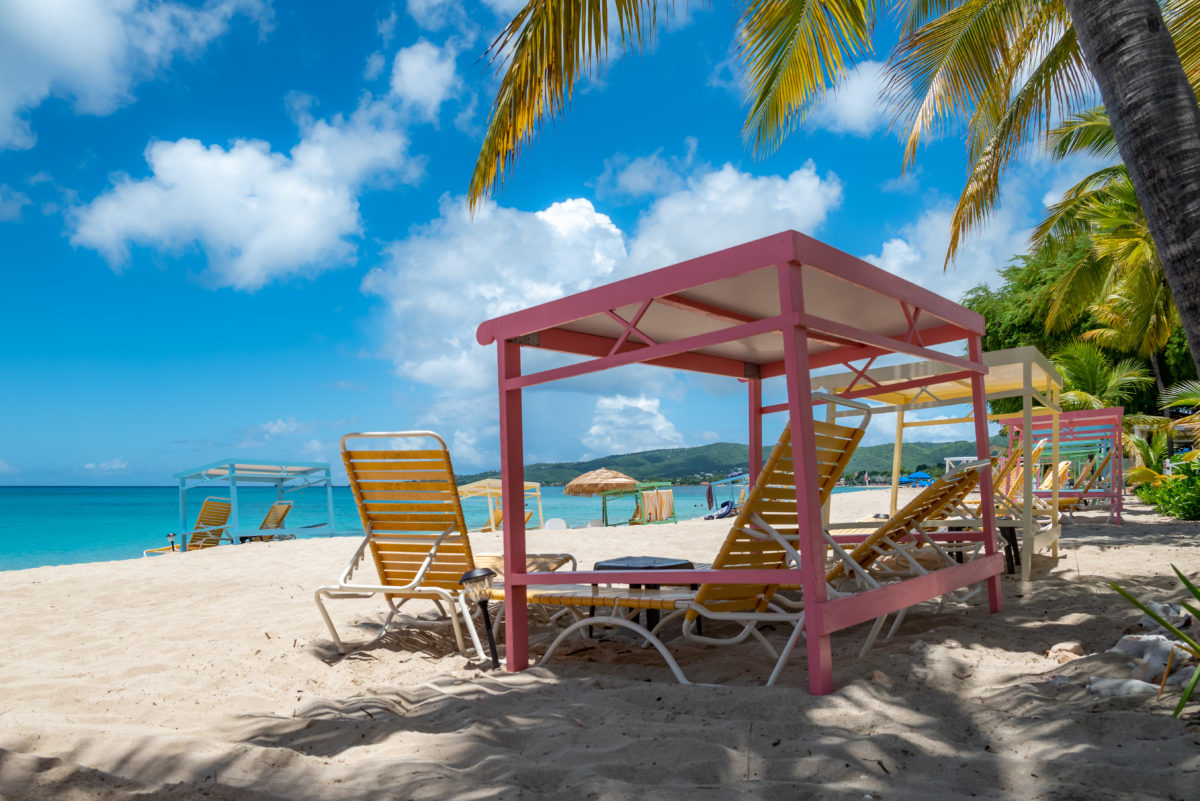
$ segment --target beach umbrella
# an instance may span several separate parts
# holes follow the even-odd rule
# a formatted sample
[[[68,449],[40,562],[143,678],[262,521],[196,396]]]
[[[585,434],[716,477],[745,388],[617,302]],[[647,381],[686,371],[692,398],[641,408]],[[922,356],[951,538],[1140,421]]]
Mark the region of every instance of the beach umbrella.
[[[632,490],[636,488],[638,481],[624,474],[605,468],[601,468],[584,474],[575,478],[564,487],[564,494],[575,496],[592,496],[612,490]]]

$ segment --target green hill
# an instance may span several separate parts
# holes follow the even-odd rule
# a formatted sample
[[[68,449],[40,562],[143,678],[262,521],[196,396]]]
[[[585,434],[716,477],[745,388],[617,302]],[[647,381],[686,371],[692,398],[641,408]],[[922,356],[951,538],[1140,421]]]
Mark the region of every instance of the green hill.
[[[531,464],[526,466],[526,480],[550,484],[564,484],[582,473],[601,468],[616,470],[642,481],[672,481],[676,483],[696,483],[702,480],[722,477],[736,469],[748,468],[748,445],[733,443],[714,443],[690,448],[661,449],[627,454],[612,455],[587,461]],[[942,468],[944,457],[968,455],[973,452],[973,444],[965,440],[947,443],[906,442],[903,451],[903,472],[908,473],[923,468]],[[865,470],[875,474],[890,474],[893,450],[892,444],[860,447],[851,458],[846,472],[851,474]],[[467,483],[485,478],[499,477],[498,470],[458,476],[459,483]],[[1000,438],[994,438],[993,444],[999,444]]]

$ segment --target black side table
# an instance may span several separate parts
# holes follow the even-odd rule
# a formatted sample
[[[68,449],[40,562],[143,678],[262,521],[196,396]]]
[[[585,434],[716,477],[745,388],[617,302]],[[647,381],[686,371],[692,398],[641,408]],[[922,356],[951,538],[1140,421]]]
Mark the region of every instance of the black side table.
[[[594,564],[595,571],[657,570],[690,570],[695,568],[692,562],[684,559],[644,556],[629,556],[600,561]],[[659,623],[660,615],[658,610],[646,610],[646,627],[651,630]],[[630,588],[639,588],[655,589],[660,588],[660,584],[629,584]],[[588,616],[594,616],[594,607],[592,607]]]

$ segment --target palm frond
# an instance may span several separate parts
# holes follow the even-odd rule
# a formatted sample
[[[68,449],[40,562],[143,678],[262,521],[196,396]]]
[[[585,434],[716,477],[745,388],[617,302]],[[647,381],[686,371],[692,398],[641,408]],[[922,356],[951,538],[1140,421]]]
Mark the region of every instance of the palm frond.
[[[1176,407],[1200,407],[1200,381],[1194,380],[1190,380],[1177,383],[1169,387],[1160,394],[1159,399],[1160,408],[1165,409]]]
[[[503,181],[505,171],[513,166],[521,146],[533,137],[546,116],[560,115],[569,103],[576,81],[593,71],[608,57],[610,0],[529,0],[489,47],[492,63],[503,62],[503,73],[468,189],[468,203],[472,210]],[[641,48],[653,40],[657,19],[656,0],[612,0],[611,6],[616,12],[623,47],[627,50]]]
[[[1048,133],[1045,142],[1048,151],[1056,160],[1062,160],[1068,156],[1080,153],[1086,153],[1106,159],[1116,159],[1120,158],[1106,107],[1100,106],[1069,117]]]
[[[1007,166],[1022,150],[1035,133],[1044,133],[1054,110],[1069,107],[1086,97],[1091,80],[1072,28],[1067,28],[1046,50],[1046,55],[1034,68],[1026,81],[1010,100],[998,96],[976,110],[1003,109],[995,120],[980,112],[972,117],[969,138],[972,169],[951,217],[950,241],[945,260],[947,265],[952,261],[966,233],[984,221],[990,213],[998,197],[1000,181]],[[915,153],[915,142],[910,137],[908,157]]]
[[[739,21],[740,58],[752,100],[743,131],[756,149],[776,149],[784,137],[800,123],[830,87],[847,72],[858,57],[871,51],[871,39],[876,11],[876,0],[747,0]]]

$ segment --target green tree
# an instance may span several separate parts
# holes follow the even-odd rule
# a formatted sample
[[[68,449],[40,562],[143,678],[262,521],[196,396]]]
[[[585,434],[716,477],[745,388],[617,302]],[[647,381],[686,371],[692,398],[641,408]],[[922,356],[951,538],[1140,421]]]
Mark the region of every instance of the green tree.
[[[1100,169],[1070,188],[1059,202],[1051,206],[1032,237],[1035,251],[1086,238],[1090,245],[1057,280],[1046,324],[1048,330],[1064,329],[1089,312],[1098,324],[1081,336],[1117,353],[1132,353],[1151,362],[1159,392],[1165,387],[1159,357],[1181,322],[1152,237],[1125,166],[1119,163]],[[1046,142],[1053,158],[1060,159],[1082,152],[1109,158],[1117,157],[1115,140],[1106,110],[1100,107],[1075,116],[1050,132]]]
[[[1095,344],[1083,340],[1067,345],[1050,357],[1064,379],[1063,393],[1059,396],[1062,410],[1106,408],[1125,405],[1137,390],[1152,383],[1153,379],[1144,366],[1134,359],[1127,359],[1116,363]]]

